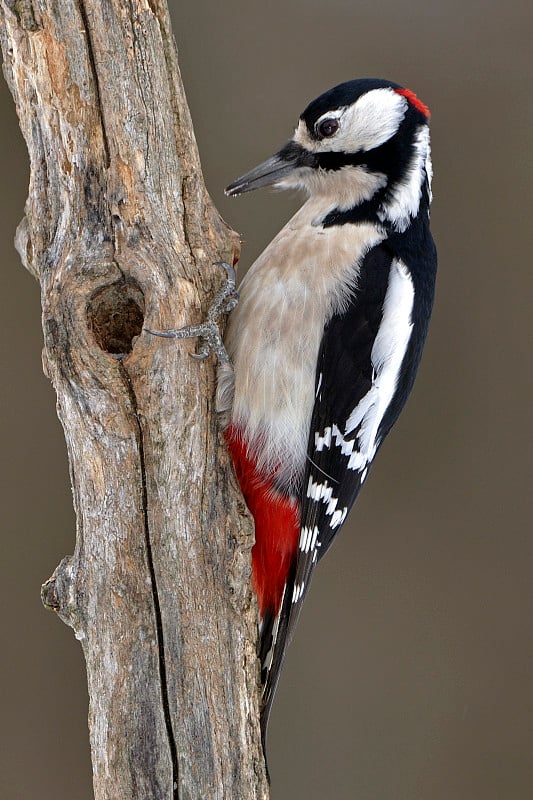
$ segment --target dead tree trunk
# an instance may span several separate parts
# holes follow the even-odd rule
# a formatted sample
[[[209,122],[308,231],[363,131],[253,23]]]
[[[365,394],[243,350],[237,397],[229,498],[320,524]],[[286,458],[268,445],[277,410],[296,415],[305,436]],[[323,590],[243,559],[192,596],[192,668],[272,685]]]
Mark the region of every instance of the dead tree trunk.
[[[14,97],[31,161],[30,195],[16,239],[24,264],[41,281],[45,369],[57,392],[57,408],[66,436],[77,521],[76,552],[63,560],[43,589],[44,600],[73,628],[85,651],[90,701],[89,720],[96,800],[264,798],[268,797],[258,726],[258,671],[255,653],[255,614],[249,586],[251,526],[230,471],[213,408],[214,360],[198,363],[187,356],[196,343],[155,339],[142,326],[163,329],[200,321],[223,276],[215,261],[237,259],[238,237],[221,221],[206,192],[182,85],[165,0],[0,0],[1,32],[5,74]]]

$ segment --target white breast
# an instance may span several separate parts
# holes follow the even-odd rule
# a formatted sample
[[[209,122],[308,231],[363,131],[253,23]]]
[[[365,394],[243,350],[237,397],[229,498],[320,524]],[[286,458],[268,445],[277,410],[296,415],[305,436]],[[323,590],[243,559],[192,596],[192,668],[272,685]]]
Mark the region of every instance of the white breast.
[[[225,340],[226,346],[234,367],[234,394],[230,418],[232,423],[239,426],[262,471],[267,475],[278,469],[277,478],[288,486],[296,484],[305,464],[309,429],[313,406],[317,358],[324,326],[333,313],[342,309],[354,287],[362,257],[384,238],[382,231],[369,224],[347,225],[325,228],[316,223],[319,211],[316,201],[310,199],[279,233],[249,270],[239,289],[240,301],[230,318]],[[228,406],[229,376],[227,372],[219,384],[219,407]]]

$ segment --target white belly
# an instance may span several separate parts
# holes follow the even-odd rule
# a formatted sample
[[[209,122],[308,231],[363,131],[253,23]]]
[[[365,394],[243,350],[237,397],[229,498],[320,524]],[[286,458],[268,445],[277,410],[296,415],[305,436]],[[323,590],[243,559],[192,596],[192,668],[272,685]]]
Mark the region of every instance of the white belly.
[[[240,428],[257,460],[259,469],[267,475],[278,469],[276,478],[288,487],[297,485],[305,464],[310,423],[314,402],[316,365],[324,326],[333,313],[341,309],[355,286],[361,260],[368,250],[383,239],[383,234],[375,226],[367,224],[325,228],[311,224],[318,212],[311,199],[297,213],[270,244],[250,269],[239,289],[240,300],[230,319],[225,339],[227,350],[234,367],[234,393],[230,420]]]

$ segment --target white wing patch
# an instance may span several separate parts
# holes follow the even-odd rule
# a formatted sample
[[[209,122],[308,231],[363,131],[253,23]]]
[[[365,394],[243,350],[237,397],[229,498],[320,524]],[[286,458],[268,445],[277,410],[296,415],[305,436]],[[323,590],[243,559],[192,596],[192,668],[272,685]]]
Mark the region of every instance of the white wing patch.
[[[371,353],[373,380],[371,388],[352,411],[346,422],[344,433],[335,423],[325,428],[323,433],[315,431],[315,446],[318,451],[335,446],[348,458],[348,468],[361,472],[361,483],[366,478],[368,465],[373,459],[379,445],[378,432],[381,423],[394,395],[409,342],[413,325],[411,319],[414,297],[414,287],[409,271],[400,260],[394,259],[391,265],[387,291],[384,302],[382,320]],[[310,478],[307,494],[310,498],[329,503],[327,512],[332,515],[331,527],[335,527],[343,521],[344,517],[338,522],[336,503],[332,489],[327,482],[316,484]],[[355,437],[347,438],[354,430],[359,430]],[[334,499],[335,506],[330,506]]]

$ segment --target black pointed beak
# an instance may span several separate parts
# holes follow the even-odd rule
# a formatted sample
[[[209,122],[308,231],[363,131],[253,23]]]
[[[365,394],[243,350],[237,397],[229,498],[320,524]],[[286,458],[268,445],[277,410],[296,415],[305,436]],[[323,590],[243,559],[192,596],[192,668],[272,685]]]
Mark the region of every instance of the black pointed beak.
[[[263,187],[274,185],[293,171],[294,165],[280,158],[278,153],[261,164],[252,169],[232,183],[225,190],[226,196],[234,196]]]
[[[281,186],[284,180],[301,167],[311,167],[315,165],[316,157],[296,143],[291,141],[273,156],[248,172],[229,185],[225,190],[226,196],[236,196],[249,191],[268,186]]]

